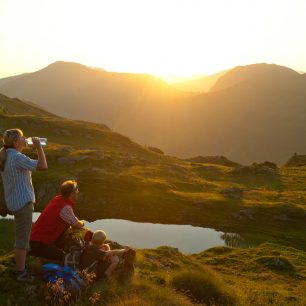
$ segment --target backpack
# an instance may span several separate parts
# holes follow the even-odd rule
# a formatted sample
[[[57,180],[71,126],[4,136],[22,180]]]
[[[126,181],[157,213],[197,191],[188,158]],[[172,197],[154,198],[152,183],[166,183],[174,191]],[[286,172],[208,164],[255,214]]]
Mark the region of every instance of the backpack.
[[[64,265],[65,267],[69,267],[74,270],[77,271],[79,270],[80,257],[81,257],[84,247],[82,244],[74,243],[76,244],[71,245],[69,249],[65,255],[64,260]]]
[[[46,281],[52,284],[54,284],[59,280],[57,279],[62,279],[63,281],[59,283],[58,291],[62,293],[66,291],[73,293],[75,293],[79,291],[86,286],[86,284],[83,279],[79,277],[77,273],[72,269],[69,267],[62,266],[57,264],[49,263],[48,264],[44,264],[42,267],[42,278]]]
[[[77,229],[73,229],[70,227],[60,236],[56,242],[57,247],[64,250],[66,253],[69,252],[70,248],[76,244],[79,244],[83,246],[83,247],[87,245],[91,239],[93,233],[89,230],[85,228]]]
[[[79,269],[79,264],[81,255],[84,249],[88,242],[86,239],[86,234],[88,237],[88,234],[92,233],[92,232],[86,229],[82,229],[76,230],[69,228],[62,236],[58,242],[57,243],[58,246],[62,248],[65,252],[64,262],[64,266],[67,266],[71,268],[76,271],[80,270]]]

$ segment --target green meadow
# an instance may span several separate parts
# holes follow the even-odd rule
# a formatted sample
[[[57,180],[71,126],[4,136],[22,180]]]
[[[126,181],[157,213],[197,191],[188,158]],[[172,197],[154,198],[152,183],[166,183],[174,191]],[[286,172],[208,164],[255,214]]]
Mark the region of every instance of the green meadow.
[[[18,115],[6,108],[2,108],[0,130],[15,127],[21,128],[27,136],[48,137],[48,144],[45,149],[49,167],[48,171],[33,173],[33,179],[37,200],[36,211],[40,211],[57,192],[60,184],[64,179],[75,178],[79,181],[80,198],[76,208],[77,217],[91,221],[98,219],[117,218],[143,222],[152,222],[168,224],[186,224],[213,228],[228,233],[237,233],[242,237],[234,248],[219,246],[193,255],[185,255],[167,246],[150,250],[137,250],[136,274],[129,284],[122,284],[116,278],[106,283],[96,283],[89,286],[74,304],[79,305],[276,305],[305,305],[306,264],[306,166],[280,166],[272,173],[235,172],[235,166],[187,161],[163,154],[156,149],[136,144],[126,137],[114,132],[104,125],[64,119],[44,112],[38,115]],[[0,305],[39,305],[54,304],[54,300],[47,290],[45,284],[38,280],[32,285],[17,284],[13,278],[14,263],[12,255],[13,235],[13,220],[0,220]],[[39,276],[39,261],[29,257],[28,267]],[[0,188],[1,215],[6,213],[2,188]],[[32,148],[26,148],[25,154],[36,157]]]

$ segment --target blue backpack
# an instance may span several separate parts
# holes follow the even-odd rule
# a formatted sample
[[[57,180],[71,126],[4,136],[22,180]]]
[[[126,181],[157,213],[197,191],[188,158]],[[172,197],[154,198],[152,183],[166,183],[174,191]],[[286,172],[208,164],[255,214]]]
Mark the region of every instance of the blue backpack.
[[[44,280],[53,284],[55,284],[56,283],[58,279],[62,279],[63,281],[60,285],[59,291],[63,291],[76,292],[80,290],[86,286],[86,284],[83,279],[79,277],[77,273],[74,270],[67,266],[62,266],[57,264],[49,263],[48,264],[44,264],[42,267],[42,276]]]

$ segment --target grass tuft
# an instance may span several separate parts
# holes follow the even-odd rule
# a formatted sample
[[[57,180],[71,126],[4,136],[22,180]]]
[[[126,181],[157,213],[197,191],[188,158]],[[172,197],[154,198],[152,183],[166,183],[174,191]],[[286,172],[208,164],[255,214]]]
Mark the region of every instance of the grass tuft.
[[[172,280],[172,284],[176,290],[182,292],[191,298],[194,302],[201,303],[205,303],[205,305],[236,305],[236,298],[229,290],[223,281],[219,278],[217,274],[210,269],[204,267],[203,270],[199,271],[186,270],[179,272],[174,275]]]

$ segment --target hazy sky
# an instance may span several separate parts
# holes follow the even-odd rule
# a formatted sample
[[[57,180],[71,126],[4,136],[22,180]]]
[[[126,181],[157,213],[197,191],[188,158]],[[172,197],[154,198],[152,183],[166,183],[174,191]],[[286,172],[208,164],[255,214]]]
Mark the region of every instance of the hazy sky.
[[[213,73],[236,66],[261,62],[274,63],[290,67],[299,71],[306,71],[306,0],[120,0],[89,0],[85,1],[71,0],[0,0],[0,77],[38,70],[57,60],[74,61],[90,66],[103,68],[110,71],[144,72],[159,75],[188,75]]]

